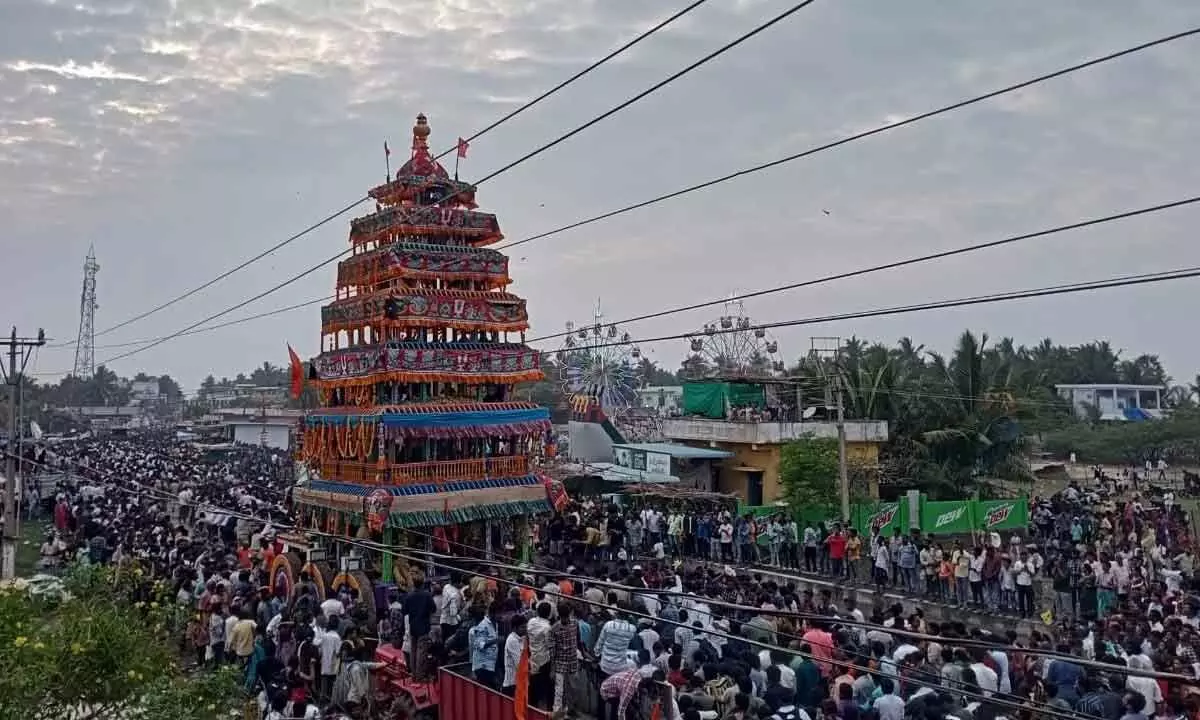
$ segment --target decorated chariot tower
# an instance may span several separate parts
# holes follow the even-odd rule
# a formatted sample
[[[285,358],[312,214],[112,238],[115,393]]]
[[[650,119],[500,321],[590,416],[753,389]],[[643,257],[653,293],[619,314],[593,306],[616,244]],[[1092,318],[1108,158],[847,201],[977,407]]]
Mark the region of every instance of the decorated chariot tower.
[[[519,545],[529,537],[526,518],[550,510],[559,493],[535,468],[550,427],[548,410],[515,397],[517,383],[542,379],[538,352],[523,344],[529,323],[525,300],[505,291],[510,282],[508,257],[487,247],[503,239],[495,215],[476,210],[475,186],[452,177],[429,153],[430,125],[422,114],[413,129],[412,156],[387,183],[369,191],[377,211],[352,221],[349,239],[354,253],[338,266],[336,299],[321,310],[322,352],[309,367],[309,379],[320,390],[321,406],[304,417],[301,455],[320,476],[294,491],[294,502],[306,527],[412,547],[444,544],[460,555],[464,548],[494,548],[497,542]],[[380,564],[384,580],[391,580],[392,564],[384,557]]]

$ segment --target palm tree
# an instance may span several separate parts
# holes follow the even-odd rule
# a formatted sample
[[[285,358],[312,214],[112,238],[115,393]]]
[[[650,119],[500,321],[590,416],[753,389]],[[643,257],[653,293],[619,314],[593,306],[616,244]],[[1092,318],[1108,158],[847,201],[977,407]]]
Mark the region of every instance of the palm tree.
[[[87,392],[92,404],[107,406],[123,406],[122,393],[127,400],[129,390],[121,387],[122,381],[115,373],[102,365],[97,367],[92,379],[88,382],[89,388]]]
[[[942,494],[949,483],[960,491],[974,486],[977,474],[989,474],[1008,479],[1030,480],[1032,476],[1025,461],[1019,428],[1006,403],[995,402],[995,390],[1007,387],[1010,363],[1002,357],[984,374],[988,338],[985,333],[977,337],[968,331],[961,335],[950,362],[937,353],[929,353],[935,379],[940,376],[942,389],[941,402],[937,404],[940,423],[920,434],[921,441],[928,449],[930,462],[938,469],[936,485],[929,494]]]

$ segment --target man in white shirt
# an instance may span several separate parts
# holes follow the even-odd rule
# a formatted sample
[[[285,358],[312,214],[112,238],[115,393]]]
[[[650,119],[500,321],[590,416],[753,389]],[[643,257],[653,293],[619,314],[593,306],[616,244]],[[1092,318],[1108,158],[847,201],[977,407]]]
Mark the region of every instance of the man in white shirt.
[[[882,677],[879,682],[882,695],[874,700],[872,706],[879,715],[879,720],[903,720],[905,713],[905,701],[895,694],[895,686],[891,677]]]
[[[320,677],[318,683],[318,697],[327,701],[331,697],[334,683],[339,669],[337,660],[342,646],[342,640],[339,634],[332,630],[326,629],[327,622],[325,617],[318,617],[316,621],[316,629],[313,640],[313,645],[320,653]]]
[[[1017,560],[1013,563],[1011,568],[1015,579],[1018,609],[1022,617],[1029,618],[1033,616],[1033,575],[1034,571],[1028,559],[1028,553],[1023,552]]]
[[[553,678],[551,674],[551,656],[552,650],[550,617],[553,611],[550,603],[543,601],[537,605],[535,616],[527,622],[526,629],[530,650],[530,702],[537,706],[548,706],[553,697]]]
[[[340,620],[345,614],[345,607],[343,603],[336,598],[329,598],[322,602],[320,606],[321,614],[330,620],[336,622],[340,622]]]
[[[990,697],[999,691],[999,677],[997,673],[982,661],[983,652],[975,648],[974,660],[969,667],[974,672],[977,683],[985,697]]]
[[[443,585],[440,595],[441,601],[439,605],[440,611],[440,622],[443,640],[447,640],[452,637],[458,626],[464,600],[462,593],[454,583],[452,578]]]
[[[726,520],[718,527],[718,532],[723,560],[730,561],[733,559],[733,542],[734,528],[732,524]]]
[[[1129,675],[1127,679],[1127,687],[1130,691],[1137,692],[1145,698],[1146,704],[1144,712],[1147,717],[1154,717],[1158,705],[1162,703],[1164,699],[1158,682],[1152,677]],[[1154,667],[1149,657],[1139,650],[1136,654],[1129,655],[1126,661],[1129,669],[1153,671]]]
[[[509,697],[513,696],[516,684],[516,673],[525,640],[526,626],[526,619],[522,616],[518,615],[513,618],[511,631],[506,638],[504,646],[504,675],[502,683],[502,692]]]

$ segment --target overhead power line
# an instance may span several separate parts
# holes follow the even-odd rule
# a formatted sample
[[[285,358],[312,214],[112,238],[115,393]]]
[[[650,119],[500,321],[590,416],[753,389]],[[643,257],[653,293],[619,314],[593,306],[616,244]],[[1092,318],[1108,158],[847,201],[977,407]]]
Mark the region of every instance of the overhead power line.
[[[833,274],[733,296],[696,303],[614,321],[613,324],[623,325],[718,305],[866,275],[873,273],[932,261],[998,247],[1033,239],[1181,207],[1200,202],[1200,195],[1188,198],[1109,215],[991,241],[881,264],[865,268]],[[532,342],[567,336],[572,332],[560,332],[528,340]]]
[[[1200,265],[1170,270],[1121,276],[1104,279],[1054,285],[1031,289],[1002,292],[922,303],[881,308],[757,324],[739,328],[715,328],[710,334],[724,334],[762,329],[766,330],[912,313],[1038,298],[1149,284],[1200,277]],[[695,330],[688,332],[602,343],[589,346],[593,349],[676,340],[690,339],[696,336]],[[559,350],[538,350],[541,356],[554,356]],[[61,375],[65,373],[43,373],[47,375]]]
[[[543,101],[639,44],[643,41],[704,4],[710,0],[696,0],[570,77],[491,123],[469,137],[467,141],[473,141]],[[156,313],[196,294],[334,220],[370,198],[364,196],[262,252],[181,295],[97,333],[97,337],[122,328]],[[436,160],[456,150],[457,145],[438,155]]]
[[[773,18],[646,89],[598,116],[483,177],[477,184],[481,184],[546,151],[641,100],[743,43],[812,4],[816,0],[803,0]]]
[[[773,287],[724,298],[715,299],[618,320],[613,324],[624,325],[722,304],[731,300],[743,300],[846,279],[1002,246],[1027,240],[1095,226],[1200,203],[1200,195],[1187,198],[1135,209],[963,247],[914,257]],[[204,333],[297,310],[333,299],[337,296],[327,296],[210,326],[190,328],[181,333],[107,347],[120,347],[150,343],[148,348],[176,337]],[[530,343],[554,339],[570,333],[560,332],[528,339]],[[40,373],[47,376],[60,375],[64,373]]]
[[[681,70],[584,124],[495,171],[474,183],[476,187],[521,164],[655,92],[674,80],[687,74],[811,4],[816,0],[803,0],[801,2]],[[280,289],[339,259],[352,251],[347,249],[260,294],[234,305],[227,309],[141,348],[137,348],[108,359],[100,364],[107,364],[143,352],[212,320],[221,317]],[[330,217],[325,222],[334,218]]]
[[[466,138],[470,143],[504,123],[538,104],[549,97],[635,46],[680,18],[707,2],[709,0],[698,0],[676,12],[631,40],[572,76]],[[455,145],[434,157],[435,161],[457,150],[459,146]]]
[[[192,296],[264,258],[285,246],[316,230],[352,210],[368,198],[362,197],[295,234],[196,287],[172,299],[95,334],[98,337],[122,328],[156,313]],[[61,347],[75,343],[65,343],[53,347]]]
[[[1052,72],[1012,85],[948,105],[899,121],[885,125],[761,164],[733,172],[723,176],[690,186],[550,230],[510,243],[499,245],[496,249],[501,250],[543,239],[714,186],[732,180],[759,172],[847,144],[957,110],[1085,69],[1200,33],[1200,27],[1177,33]]]
[[[995,293],[909,305],[895,306],[838,314],[755,324],[746,327],[726,329],[717,327],[712,334],[723,334],[761,329],[765,330],[919,312],[1060,295],[1186,279],[1200,276],[1200,265],[1172,270],[1114,277],[1107,279],[1063,284],[1025,290]],[[689,339],[697,335],[696,331],[645,338],[634,338],[627,343],[619,341],[589,345],[591,349],[620,346],[631,343],[642,344],[672,340]],[[541,351],[541,355],[551,355],[558,351]]]
[[[244,317],[214,325],[197,328],[181,334],[181,337],[213,331],[289,312],[336,299],[336,294],[314,299],[281,308]],[[136,346],[154,342],[162,338],[149,338],[130,342],[100,345],[96,348],[113,349]]]
[[[1040,83],[1170,42],[1200,33],[1200,27],[1167,36],[1039,76],[1035,78],[920,114],[910,118],[857,134],[766,163],[754,166],[711,180],[551,230],[511,243],[498,246],[501,250],[537,240],[613,217],[773,167],[894,129],[959,109]],[[220,317],[283,287],[340,258],[347,250],[269,291],[215,316]],[[157,345],[177,335],[160,338],[146,349]],[[125,355],[105,361],[110,362],[142,351],[136,349]],[[187,328],[184,332],[192,330],[194,326]]]

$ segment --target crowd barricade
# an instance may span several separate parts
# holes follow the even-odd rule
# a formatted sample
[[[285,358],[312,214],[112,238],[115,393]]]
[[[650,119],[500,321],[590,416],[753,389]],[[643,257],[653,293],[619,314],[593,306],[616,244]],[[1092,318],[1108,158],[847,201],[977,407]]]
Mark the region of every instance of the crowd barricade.
[[[438,717],[442,720],[501,720],[515,716],[513,699],[496,690],[473,679],[469,663],[463,663],[439,668],[439,680]],[[529,706],[526,716],[527,720],[549,720],[550,714]]]

